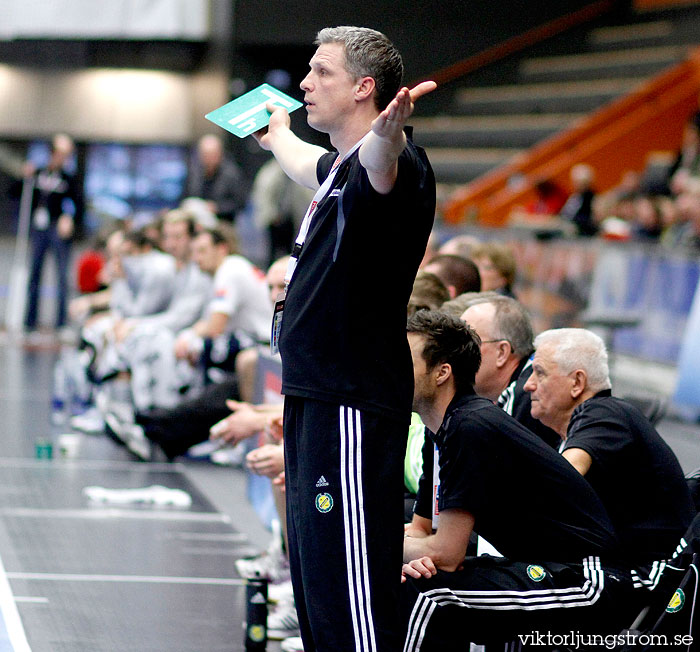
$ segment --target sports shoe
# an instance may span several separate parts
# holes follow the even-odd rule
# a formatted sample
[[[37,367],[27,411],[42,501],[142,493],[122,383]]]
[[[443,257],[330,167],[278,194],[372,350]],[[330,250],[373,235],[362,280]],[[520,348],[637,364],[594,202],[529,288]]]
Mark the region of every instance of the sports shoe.
[[[289,563],[281,552],[272,552],[266,551],[256,557],[236,560],[236,568],[240,576],[245,579],[266,579],[273,582],[282,581],[290,577]]]
[[[120,419],[118,417],[115,413],[107,412],[104,417],[105,421],[105,429],[107,433],[111,435],[121,443],[125,444],[128,440],[127,424]]]
[[[280,648],[282,652],[304,652],[303,643],[301,637],[296,636],[285,639],[281,642]]]
[[[126,445],[129,450],[140,459],[144,461],[151,461],[152,455],[152,444],[147,438],[142,427],[136,424],[129,424],[126,429]]]
[[[70,424],[73,429],[88,433],[99,433],[104,431],[105,421],[101,412],[97,407],[91,407],[82,414],[74,416],[70,419]]]
[[[268,602],[276,604],[283,602],[288,602],[293,601],[293,589],[291,579],[287,579],[277,583],[272,583],[268,585]]]
[[[268,638],[272,640],[282,640],[299,635],[299,623],[295,605],[292,603],[285,603],[280,605],[273,611],[268,614],[267,622]]]
[[[236,568],[240,576],[245,579],[266,579],[272,582],[281,582],[290,578],[289,563],[282,550],[281,526],[279,520],[275,519],[271,522],[272,538],[266,551],[255,557],[236,560]]]

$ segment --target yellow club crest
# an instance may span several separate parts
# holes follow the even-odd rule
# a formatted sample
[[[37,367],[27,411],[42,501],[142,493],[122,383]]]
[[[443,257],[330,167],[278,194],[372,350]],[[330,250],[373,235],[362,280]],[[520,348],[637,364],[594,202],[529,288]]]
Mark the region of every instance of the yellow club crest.
[[[685,597],[684,593],[682,589],[678,588],[675,592],[665,610],[669,613],[676,613],[682,609],[685,603]]]
[[[320,513],[326,513],[330,512],[333,506],[333,499],[331,495],[327,493],[320,493],[316,496],[315,503],[316,507]]]
[[[542,581],[545,577],[546,573],[545,569],[541,566],[537,565],[529,565],[527,568],[527,573],[531,580],[538,582]]]
[[[251,625],[248,629],[248,637],[254,642],[258,643],[263,641],[265,637],[265,629],[263,625]]]

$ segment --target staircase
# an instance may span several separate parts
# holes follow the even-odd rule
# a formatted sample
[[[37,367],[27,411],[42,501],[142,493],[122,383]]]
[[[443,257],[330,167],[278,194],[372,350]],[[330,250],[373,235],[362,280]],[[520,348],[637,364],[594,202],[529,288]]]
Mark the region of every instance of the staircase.
[[[557,36],[521,54],[492,65],[449,89],[449,96],[443,91],[437,112],[450,114],[413,119],[416,143],[426,148],[439,184],[439,196],[447,197],[455,187],[463,185],[510,160],[531,146],[573,125],[585,115],[628,93],[659,72],[682,61],[691,47],[700,44],[700,7],[688,7],[655,13],[631,14],[614,24],[598,23]]]

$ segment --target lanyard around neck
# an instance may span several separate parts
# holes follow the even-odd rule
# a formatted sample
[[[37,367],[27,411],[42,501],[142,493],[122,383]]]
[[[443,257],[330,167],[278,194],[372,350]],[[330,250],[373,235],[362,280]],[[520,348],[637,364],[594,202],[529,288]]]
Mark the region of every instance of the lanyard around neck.
[[[290,257],[285,276],[285,285],[288,286],[294,273],[302,249],[308,234],[313,216],[319,204],[327,195],[331,188],[337,172],[342,164],[359,148],[369,135],[369,132],[349,150],[342,158],[338,156],[335,161],[329,174],[316,192],[307,210],[296,239],[294,245],[293,251]]]

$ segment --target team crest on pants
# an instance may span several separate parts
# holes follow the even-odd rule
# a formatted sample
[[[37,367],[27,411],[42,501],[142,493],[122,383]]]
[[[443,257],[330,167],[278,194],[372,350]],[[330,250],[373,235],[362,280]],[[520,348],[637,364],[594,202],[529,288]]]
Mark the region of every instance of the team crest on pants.
[[[531,580],[538,582],[542,581],[546,575],[546,571],[542,566],[536,565],[529,565],[527,568],[527,573]]]
[[[261,625],[251,625],[248,630],[248,636],[252,641],[257,643],[262,642],[265,638],[265,628]]]
[[[327,493],[320,493],[316,496],[315,503],[317,510],[322,513],[326,513],[330,512],[333,506],[333,500],[331,495]]]
[[[679,611],[683,608],[685,601],[685,596],[683,590],[679,588],[675,592],[665,610],[669,613],[675,613]]]

